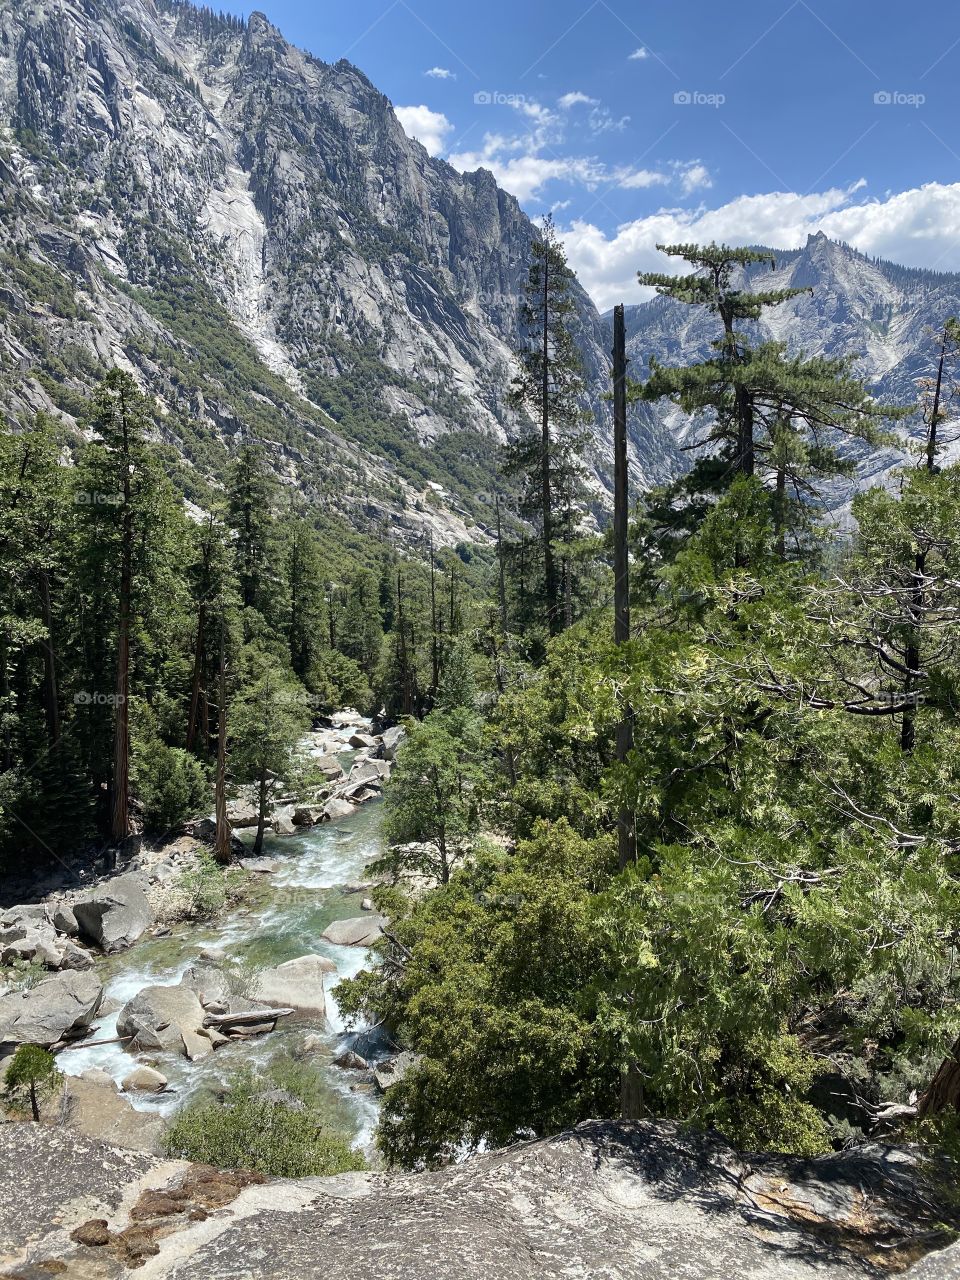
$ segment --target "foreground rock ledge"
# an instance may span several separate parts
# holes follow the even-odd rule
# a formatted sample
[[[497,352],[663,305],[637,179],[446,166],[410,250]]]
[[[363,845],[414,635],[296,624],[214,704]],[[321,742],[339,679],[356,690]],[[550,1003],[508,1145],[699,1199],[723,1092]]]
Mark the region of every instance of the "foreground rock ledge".
[[[0,1126],[0,1153],[7,1191],[0,1203],[0,1258],[7,1277],[63,1275],[211,1280],[297,1280],[309,1276],[335,1276],[339,1280],[426,1280],[538,1280],[542,1277],[675,1280],[880,1276],[903,1271],[921,1280],[947,1280],[960,1274],[955,1246],[919,1259],[944,1239],[932,1229],[946,1210],[929,1202],[930,1192],[909,1153],[879,1146],[813,1160],[739,1156],[715,1138],[683,1136],[670,1124],[587,1122],[568,1133],[481,1157],[437,1173],[417,1175],[363,1174],[247,1185],[240,1179],[200,1221],[176,1207],[193,1203],[184,1188],[207,1176],[198,1167],[123,1151],[73,1133],[22,1124]],[[149,1241],[133,1272],[117,1245],[79,1242],[132,1238]],[[154,1224],[149,1213],[153,1204],[164,1206]]]

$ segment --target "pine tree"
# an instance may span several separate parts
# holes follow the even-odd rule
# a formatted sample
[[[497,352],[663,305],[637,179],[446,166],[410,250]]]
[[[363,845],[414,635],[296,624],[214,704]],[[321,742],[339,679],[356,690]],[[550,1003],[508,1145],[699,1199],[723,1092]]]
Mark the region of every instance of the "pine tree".
[[[228,523],[236,538],[237,569],[242,607],[266,613],[268,599],[267,579],[273,528],[273,503],[276,484],[267,469],[263,452],[259,445],[244,441],[230,469],[227,486],[228,500]]]
[[[520,479],[520,514],[538,524],[543,581],[541,614],[551,635],[560,632],[566,623],[561,596],[569,562],[565,549],[574,537],[584,474],[579,454],[585,444],[582,365],[571,323],[577,312],[571,289],[574,278],[550,217],[546,219],[541,238],[533,242],[524,302],[520,314],[523,342],[518,353],[519,369],[510,392],[513,406],[527,417],[516,440],[507,446],[504,467],[507,475]],[[557,572],[557,543],[561,546],[562,574]]]

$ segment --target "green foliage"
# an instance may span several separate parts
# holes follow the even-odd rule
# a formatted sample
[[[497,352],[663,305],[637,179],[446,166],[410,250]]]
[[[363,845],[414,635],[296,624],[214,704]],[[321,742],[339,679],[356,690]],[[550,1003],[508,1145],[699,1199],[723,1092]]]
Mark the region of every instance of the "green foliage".
[[[174,1117],[167,1136],[167,1149],[171,1156],[220,1167],[252,1170],[276,1177],[296,1178],[331,1175],[366,1168],[362,1155],[351,1149],[347,1141],[325,1125],[317,1103],[317,1086],[306,1080],[304,1072],[282,1068],[265,1081],[248,1070],[235,1074],[228,1083],[226,1101],[201,1100],[189,1104]],[[291,1095],[291,1102],[262,1096],[272,1089],[282,1089]]]
[[[186,899],[186,917],[196,921],[203,921],[215,918],[222,912],[228,901],[232,889],[230,872],[225,870],[208,852],[201,851],[195,863],[180,879],[179,886]]]
[[[313,661],[307,676],[307,685],[315,696],[317,710],[325,715],[342,707],[353,707],[361,712],[366,712],[372,708],[373,696],[366,676],[358,664],[352,659],[337,650],[326,649],[320,651]]]
[[[134,788],[143,805],[145,822],[148,830],[154,832],[168,832],[178,827],[187,819],[195,815],[209,798],[209,785],[205,771],[196,758],[181,748],[172,747],[154,739],[134,751]]]
[[[59,1089],[62,1077],[53,1055],[42,1047],[25,1044],[18,1047],[5,1073],[3,1094],[6,1101],[14,1110],[25,1111],[28,1107],[33,1121],[39,1121],[41,1102]]]

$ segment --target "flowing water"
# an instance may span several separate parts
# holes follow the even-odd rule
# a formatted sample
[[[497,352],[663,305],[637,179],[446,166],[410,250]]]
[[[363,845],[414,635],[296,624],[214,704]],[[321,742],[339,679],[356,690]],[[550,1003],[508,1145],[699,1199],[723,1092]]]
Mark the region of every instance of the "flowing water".
[[[203,948],[217,947],[249,973],[313,952],[327,957],[337,965],[337,973],[326,975],[327,1015],[325,1024],[281,1018],[274,1033],[225,1045],[197,1064],[172,1053],[129,1054],[119,1043],[81,1046],[60,1054],[60,1068],[73,1075],[99,1067],[120,1082],[140,1060],[155,1066],[168,1078],[170,1088],[159,1095],[128,1094],[135,1107],[169,1115],[199,1090],[213,1088],[234,1069],[246,1065],[261,1065],[276,1054],[296,1049],[309,1030],[322,1036],[326,1048],[310,1057],[324,1077],[328,1121],[361,1147],[369,1146],[379,1111],[375,1088],[360,1073],[335,1067],[332,1060],[346,1049],[355,1047],[369,1060],[379,1056],[360,1032],[348,1032],[331,990],[340,978],[354,975],[366,964],[368,953],[364,948],[333,946],[320,937],[332,920],[360,916],[361,893],[348,887],[364,880],[364,866],[381,852],[382,804],[374,799],[344,819],[305,830],[302,835],[265,838],[264,853],[276,861],[276,872],[257,878],[251,897],[211,926],[183,923],[169,937],[146,940],[127,952],[102,960],[100,969],[110,1013],[100,1017],[92,1039],[103,1040],[115,1036],[118,1009],[145,986],[177,984]]]

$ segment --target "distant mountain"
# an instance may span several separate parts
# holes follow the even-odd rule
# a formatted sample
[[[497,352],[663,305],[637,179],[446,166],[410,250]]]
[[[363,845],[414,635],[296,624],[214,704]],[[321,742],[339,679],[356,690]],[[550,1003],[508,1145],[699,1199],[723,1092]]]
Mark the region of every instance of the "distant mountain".
[[[0,7],[0,411],[17,421],[42,408],[76,424],[86,390],[114,362],[131,369],[157,403],[157,436],[188,497],[220,482],[230,451],[242,435],[262,441],[282,479],[356,527],[413,544],[428,531],[447,545],[489,535],[497,446],[516,426],[507,398],[520,303],[535,227],[486,170],[462,175],[405,135],[388,100],[347,61],[330,66],[291,46],[260,13],[243,22],[178,0],[20,0]],[[960,309],[960,279],[878,264],[817,236],[803,250],[780,253],[770,281],[816,285],[815,293],[772,312],[768,330],[796,347],[853,354],[879,394],[906,401],[930,359],[923,328]],[[660,299],[628,310],[633,372],[642,372],[648,356],[677,361],[705,352],[713,335],[709,319]],[[610,458],[609,328],[577,285],[575,322],[595,424],[590,455],[600,507]],[[687,464],[684,421],[662,406],[632,415],[631,460],[638,489],[665,480]],[[863,459],[864,478],[892,464],[887,454]]]
[[[5,276],[0,292],[1,401],[15,418],[40,407],[72,416],[80,394],[109,362],[128,365],[158,400],[162,435],[199,484],[218,473],[231,443],[243,432],[265,441],[280,474],[364,526],[388,522],[399,536],[413,538],[429,526],[443,542],[469,537],[486,523],[497,442],[515,426],[507,401],[519,303],[535,228],[486,170],[462,175],[406,136],[387,99],[349,62],[327,65],[291,46],[260,13],[245,22],[173,0],[33,0],[0,7],[0,246]],[[599,315],[578,285],[576,324],[596,420],[598,470],[608,452],[607,361]],[[667,475],[655,426],[635,441],[634,462],[649,480]]]
[[[936,333],[950,315],[960,315],[960,275],[909,268],[869,258],[819,232],[799,250],[770,249],[776,260],[775,268],[753,265],[744,274],[745,288],[807,288],[813,291],[767,310],[752,336],[785,342],[792,352],[848,357],[877,400],[902,406],[917,403],[918,380],[931,375],[935,366]],[[646,374],[651,356],[664,364],[680,364],[707,356],[718,332],[717,321],[703,311],[659,296],[646,303],[624,308],[630,375],[639,380]],[[662,405],[638,411],[633,427],[635,434],[664,427],[679,446],[695,438],[695,429],[679,410]],[[891,449],[859,452],[856,488],[878,481],[904,460],[904,453]],[[612,344],[612,311],[604,314],[605,346]],[[840,504],[849,494],[851,485],[839,485],[832,498]],[[955,438],[943,454],[944,459],[960,455],[960,445]],[[908,418],[904,430],[920,432],[921,424]],[[947,440],[959,433],[946,431]]]

